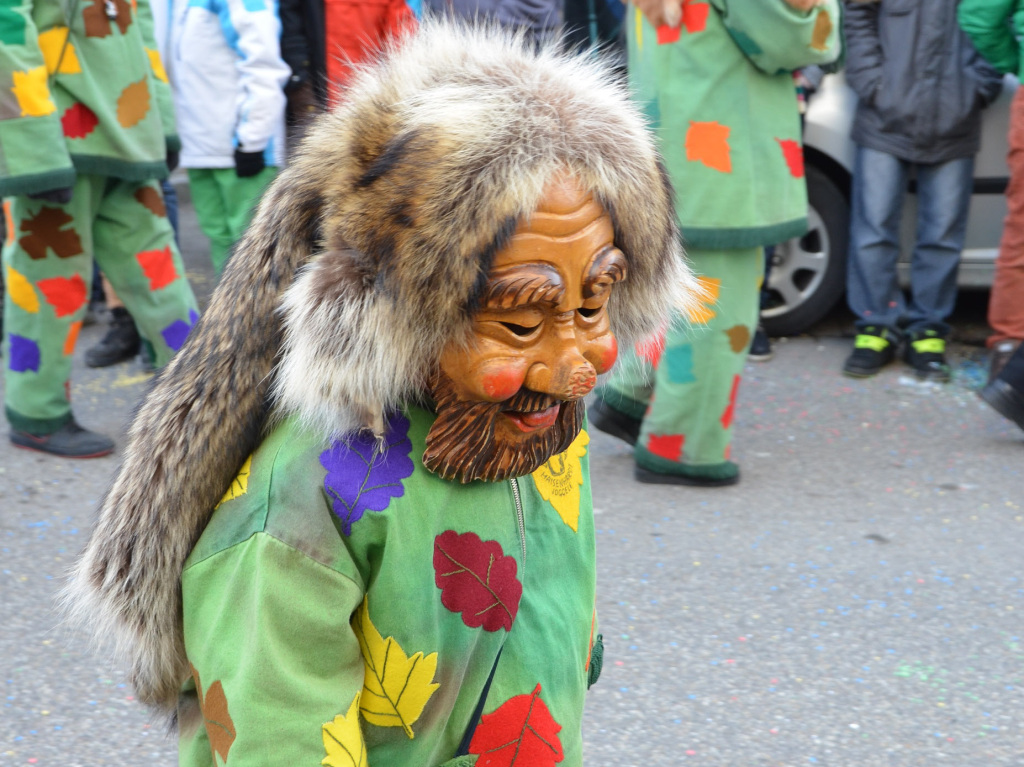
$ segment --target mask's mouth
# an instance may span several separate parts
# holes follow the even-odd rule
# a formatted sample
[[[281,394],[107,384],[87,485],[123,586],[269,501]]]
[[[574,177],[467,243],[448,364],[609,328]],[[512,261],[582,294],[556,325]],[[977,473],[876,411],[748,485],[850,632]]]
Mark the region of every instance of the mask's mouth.
[[[563,402],[549,395],[523,389],[504,404],[501,409],[502,414],[506,417],[520,430],[527,433],[552,426],[558,421]]]

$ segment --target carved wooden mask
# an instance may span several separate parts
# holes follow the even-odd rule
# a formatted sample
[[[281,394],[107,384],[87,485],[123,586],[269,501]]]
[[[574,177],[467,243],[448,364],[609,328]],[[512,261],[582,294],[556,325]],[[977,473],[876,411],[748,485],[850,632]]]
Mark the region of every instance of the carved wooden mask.
[[[582,428],[583,398],[593,389],[598,375],[612,368],[617,356],[617,342],[611,331],[606,306],[614,284],[626,278],[626,257],[615,247],[611,218],[571,174],[561,173],[550,179],[534,216],[520,224],[509,243],[497,253],[473,323],[471,343],[452,344],[443,354],[431,384],[439,415],[427,436],[423,465],[446,479],[494,481],[532,473],[552,456],[566,449]]]

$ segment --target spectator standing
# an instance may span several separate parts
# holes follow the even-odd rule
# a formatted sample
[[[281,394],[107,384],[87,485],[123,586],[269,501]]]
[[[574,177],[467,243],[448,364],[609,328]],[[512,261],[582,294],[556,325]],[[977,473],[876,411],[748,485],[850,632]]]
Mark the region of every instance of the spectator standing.
[[[524,31],[529,39],[536,43],[542,43],[554,36],[562,20],[562,0],[425,0],[424,7],[438,14],[445,14],[472,21],[479,20],[489,20],[496,21],[506,27]]]
[[[3,251],[5,278],[5,409],[15,446],[70,457],[97,457],[113,451],[113,440],[79,427],[72,413],[70,395],[71,356],[87,306],[95,258],[138,323],[141,334],[153,345],[158,365],[168,361],[197,319],[196,306],[166,214],[158,180],[168,174],[167,154],[178,146],[166,76],[154,43],[148,0],[61,4],[58,0],[20,0],[0,8],[0,72],[9,85],[0,89],[0,183],[8,231]]]
[[[200,4],[186,0],[173,0],[171,8],[171,79],[182,142],[181,163],[188,171],[190,189],[200,227],[210,241],[211,259],[217,273],[221,273],[233,247],[248,225],[254,206],[283,161],[285,96],[282,90],[290,73],[280,54],[280,24],[275,0],[209,0]]]
[[[855,346],[842,371],[853,377],[870,377],[895,358],[898,346],[905,341],[904,357],[918,376],[929,380],[948,381],[951,373],[944,354],[950,329],[946,321],[955,306],[957,277],[972,187],[974,157],[980,146],[980,111],[998,95],[1003,78],[980,56],[957,24],[957,3],[916,0],[871,0],[846,3],[847,80],[859,99],[851,135],[857,145],[853,177],[847,301],[857,318]],[[910,302],[906,300],[896,278],[902,205],[911,174],[917,182],[917,229],[911,267]]]
[[[635,444],[636,478],[645,482],[714,486],[738,482],[739,468],[730,458],[734,410],[741,374],[758,318],[758,295],[764,271],[764,247],[805,233],[807,226],[807,202],[797,101],[791,71],[804,65],[829,63],[839,57],[838,4],[835,0],[715,0],[711,3],[686,2],[674,27],[666,25],[661,0],[639,2],[628,20],[630,84],[643,104],[661,141],[667,168],[677,193],[676,210],[690,259],[706,290],[705,307],[690,320],[705,327],[689,327],[682,318],[669,328],[660,349],[644,348],[639,358],[620,365],[600,392],[590,417],[593,425]]]
[[[1008,210],[996,265],[988,312],[988,322],[994,332],[986,342],[992,353],[988,380],[990,385],[1024,338],[1024,88],[1018,88],[1012,101],[1008,139],[1008,161],[1010,180],[1006,192]],[[1024,2],[1020,0],[962,0],[958,10],[960,23],[981,55],[1000,71],[1013,73],[1024,78],[1024,61],[1021,57],[1018,38],[1024,31]]]

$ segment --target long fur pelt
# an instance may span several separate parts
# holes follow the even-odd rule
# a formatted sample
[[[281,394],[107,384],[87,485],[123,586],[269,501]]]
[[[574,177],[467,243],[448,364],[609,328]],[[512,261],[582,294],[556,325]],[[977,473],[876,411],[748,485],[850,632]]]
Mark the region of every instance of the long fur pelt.
[[[342,106],[318,121],[292,163],[269,188],[208,307],[183,348],[158,379],[133,421],[122,465],[100,507],[99,520],[64,597],[71,612],[99,638],[113,638],[140,700],[170,714],[189,669],[182,638],[180,580],[183,564],[243,460],[256,448],[273,413],[296,414],[327,438],[366,428],[381,433],[385,411],[418,393],[445,345],[462,340],[494,257],[518,224],[535,210],[546,182],[559,170],[569,169],[612,216],[616,243],[629,260],[628,278],[616,287],[609,305],[612,329],[625,347],[655,331],[669,316],[684,309],[698,289],[683,260],[670,185],[645,122],[609,69],[593,57],[564,54],[553,47],[538,51],[510,33],[430,19],[359,72]]]

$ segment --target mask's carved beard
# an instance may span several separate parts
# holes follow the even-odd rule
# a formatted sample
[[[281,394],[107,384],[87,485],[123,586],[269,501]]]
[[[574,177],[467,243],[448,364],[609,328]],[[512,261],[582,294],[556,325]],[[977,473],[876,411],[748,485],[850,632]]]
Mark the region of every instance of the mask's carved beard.
[[[445,479],[466,483],[476,480],[499,481],[532,473],[553,456],[566,450],[579,433],[582,426],[584,411],[583,400],[565,401],[524,389],[509,400],[498,403],[460,401],[455,395],[450,380],[441,373],[434,377],[432,394],[437,406],[437,417],[426,436],[426,447],[422,460],[427,469]],[[501,411],[524,412],[537,412],[559,403],[561,407],[558,418],[552,426],[533,433],[516,432],[514,439],[507,438],[504,428],[496,433],[495,422]]]

